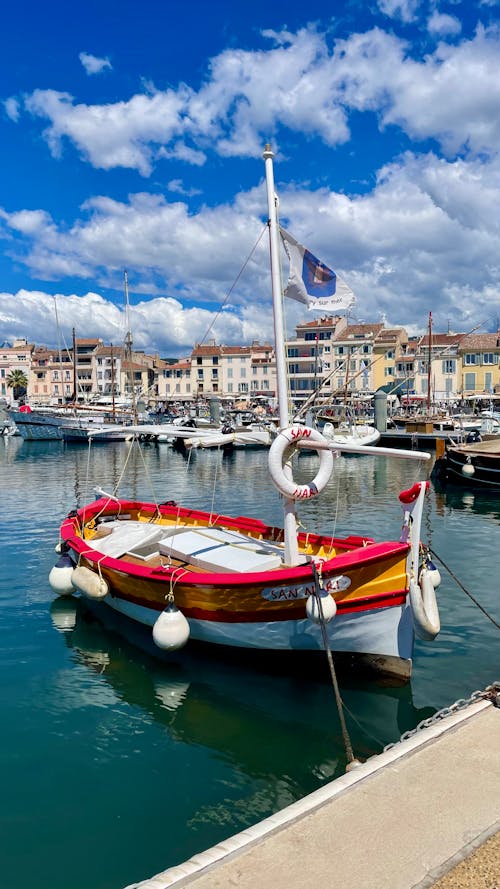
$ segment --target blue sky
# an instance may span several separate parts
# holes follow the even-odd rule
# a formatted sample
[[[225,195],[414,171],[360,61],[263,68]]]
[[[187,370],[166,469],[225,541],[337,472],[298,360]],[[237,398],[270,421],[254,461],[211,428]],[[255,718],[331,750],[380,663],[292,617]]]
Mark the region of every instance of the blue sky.
[[[207,335],[225,344],[272,338],[268,249],[262,234],[266,212],[262,149],[268,140],[276,153],[275,172],[282,221],[298,239],[342,276],[358,297],[351,318],[407,325],[413,333],[424,329],[431,309],[436,330],[497,330],[500,314],[500,23],[498,2],[423,2],[408,0],[289,3],[178,3],[156,0],[71,4],[49,0],[45,3],[21,2],[3,10],[0,72],[0,343],[21,336],[50,346],[71,338],[71,330],[119,344],[125,333],[123,271],[128,270],[134,345],[164,355],[184,355]],[[289,329],[309,315],[291,300],[285,311]]]

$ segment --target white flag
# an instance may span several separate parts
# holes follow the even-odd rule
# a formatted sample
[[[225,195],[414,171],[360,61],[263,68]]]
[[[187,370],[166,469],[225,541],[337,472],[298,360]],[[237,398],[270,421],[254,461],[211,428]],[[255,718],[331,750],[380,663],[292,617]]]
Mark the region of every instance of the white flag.
[[[329,311],[340,311],[349,309],[355,301],[355,297],[352,291],[336,273],[321,262],[285,230],[280,228],[281,237],[290,262],[289,276],[285,295],[307,305],[310,310]]]

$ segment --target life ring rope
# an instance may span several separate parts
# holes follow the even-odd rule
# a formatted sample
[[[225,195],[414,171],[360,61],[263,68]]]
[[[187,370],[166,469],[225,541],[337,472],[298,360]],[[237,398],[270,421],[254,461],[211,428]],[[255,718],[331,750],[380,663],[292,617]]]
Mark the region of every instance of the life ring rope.
[[[280,431],[274,440],[270,448],[268,462],[271,480],[280,493],[287,498],[295,500],[304,499],[309,499],[318,495],[325,487],[332,473],[334,457],[330,449],[317,449],[320,462],[317,474],[309,484],[299,485],[294,480],[288,467],[288,473],[285,468],[300,441],[305,439],[314,443],[328,445],[327,441],[321,433],[313,428],[296,424]]]

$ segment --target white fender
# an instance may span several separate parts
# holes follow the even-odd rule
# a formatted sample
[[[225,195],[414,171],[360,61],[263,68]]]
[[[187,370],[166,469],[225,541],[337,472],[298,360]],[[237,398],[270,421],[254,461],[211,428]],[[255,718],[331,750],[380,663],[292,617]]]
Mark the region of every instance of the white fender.
[[[74,565],[70,558],[67,554],[63,554],[50,571],[48,580],[53,591],[60,596],[70,595],[76,591],[72,580]]]
[[[334,459],[331,450],[317,450],[320,461],[318,473],[309,485],[299,485],[294,481],[288,468],[288,475],[285,467],[294,451],[294,445],[302,439],[327,445],[327,441],[321,433],[307,426],[295,425],[280,431],[270,446],[268,462],[270,475],[273,483],[280,493],[289,499],[308,499],[314,497],[324,489],[332,473]]]
[[[461,473],[466,477],[471,477],[475,474],[475,470],[474,466],[470,463],[466,463],[462,466]]]
[[[75,587],[85,596],[96,601],[102,599],[109,593],[109,588],[105,579],[85,566],[78,566],[73,570],[72,581]]]
[[[439,613],[434,586],[432,580],[431,573],[424,567],[420,573],[420,585],[415,578],[410,578],[410,601],[412,609],[416,636],[420,639],[426,641],[431,641],[436,637],[440,630],[440,622]]]
[[[323,617],[323,620],[327,623],[333,619],[337,612],[337,608],[335,600],[331,594],[327,593],[326,595],[321,595],[321,605]],[[321,619],[316,594],[310,594],[306,603],[306,613],[308,618],[315,623],[320,623]]]
[[[434,588],[437,588],[441,583],[441,575],[439,570],[434,563],[429,558],[426,562],[424,567],[427,569],[431,578]]]
[[[176,607],[174,603],[170,603],[161,613],[155,622],[153,629],[153,639],[156,645],[163,650],[170,651],[174,651],[181,648],[187,643],[190,633],[189,623],[181,611]]]

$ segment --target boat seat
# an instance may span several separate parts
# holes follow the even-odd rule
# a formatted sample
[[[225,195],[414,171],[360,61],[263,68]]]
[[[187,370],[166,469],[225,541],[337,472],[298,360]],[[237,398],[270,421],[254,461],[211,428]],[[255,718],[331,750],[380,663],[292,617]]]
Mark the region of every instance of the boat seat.
[[[239,533],[216,528],[201,529],[180,531],[164,537],[159,541],[159,551],[163,555],[187,562],[198,568],[221,573],[230,572],[244,573],[274,570],[282,566],[282,550],[277,546],[256,540]]]
[[[103,554],[113,558],[117,558],[134,549],[159,541],[164,534],[166,528],[152,524],[131,520],[129,521],[115,521],[106,523],[105,528],[111,529],[111,533],[104,537],[88,541],[90,545]]]

